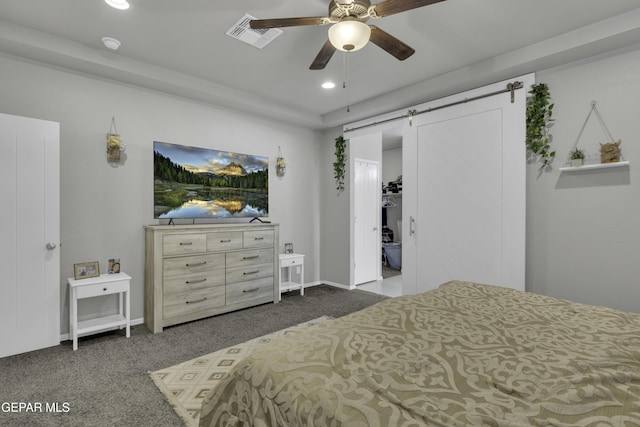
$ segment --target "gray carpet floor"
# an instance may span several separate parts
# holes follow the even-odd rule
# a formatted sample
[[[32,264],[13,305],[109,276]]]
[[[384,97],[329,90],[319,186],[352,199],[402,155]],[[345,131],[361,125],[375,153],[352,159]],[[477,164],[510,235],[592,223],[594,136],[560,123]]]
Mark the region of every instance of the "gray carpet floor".
[[[298,292],[285,293],[280,304],[268,304],[168,328],[159,334],[152,334],[144,325],[132,326],[130,339],[125,338],[123,330],[85,337],[79,340],[79,349],[74,352],[70,340],[55,347],[0,359],[0,426],[183,426],[182,422],[150,379],[148,373],[300,323],[325,315],[337,317],[356,311],[383,300],[383,296],[359,290],[349,291],[324,285],[305,289],[305,296],[300,296]],[[11,403],[33,405],[18,412],[13,411]],[[58,412],[46,412],[47,404],[51,408],[57,404]],[[41,405],[42,412],[38,411],[37,403]]]

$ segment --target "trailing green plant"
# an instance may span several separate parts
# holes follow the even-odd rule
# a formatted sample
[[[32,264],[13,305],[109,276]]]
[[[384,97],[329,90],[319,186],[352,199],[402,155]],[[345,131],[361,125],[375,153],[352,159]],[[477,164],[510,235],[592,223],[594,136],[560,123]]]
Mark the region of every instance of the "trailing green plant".
[[[335,161],[333,164],[334,171],[334,175],[336,182],[336,189],[340,192],[344,190],[344,183],[346,164],[346,156],[345,152],[346,146],[346,142],[342,135],[335,139]]]
[[[550,142],[552,138],[549,129],[553,120],[552,116],[554,104],[550,102],[550,92],[547,84],[541,83],[532,86],[529,92],[530,96],[527,101],[526,114],[526,145],[528,150],[534,155],[538,156],[542,163],[541,169],[549,166],[555,156],[556,152],[551,150]]]
[[[574,160],[581,159],[585,160],[585,154],[583,150],[576,148],[570,152],[570,159]]]

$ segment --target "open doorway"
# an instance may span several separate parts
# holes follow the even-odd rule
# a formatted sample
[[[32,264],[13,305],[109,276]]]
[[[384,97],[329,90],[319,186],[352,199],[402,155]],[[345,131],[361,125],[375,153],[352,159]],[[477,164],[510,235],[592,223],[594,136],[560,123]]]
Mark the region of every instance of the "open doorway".
[[[383,188],[377,197],[381,196],[380,210],[376,213],[380,216],[381,230],[378,245],[380,249],[380,280],[359,285],[358,288],[392,297],[402,295],[402,127],[382,131],[382,137],[380,161],[380,181]]]
[[[386,279],[401,275],[402,267],[402,148],[402,128],[395,128],[383,132],[382,145],[381,177],[382,181],[382,243],[382,278]]]

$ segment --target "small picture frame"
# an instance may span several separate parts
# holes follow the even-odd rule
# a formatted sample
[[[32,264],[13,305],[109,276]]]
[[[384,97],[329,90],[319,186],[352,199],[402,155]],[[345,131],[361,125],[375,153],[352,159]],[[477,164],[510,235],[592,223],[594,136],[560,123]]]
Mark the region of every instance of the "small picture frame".
[[[291,243],[285,243],[285,253],[288,254],[292,254],[293,252],[293,244]]]
[[[116,274],[120,273],[120,269],[121,267],[119,258],[113,258],[108,260],[108,266],[107,273],[110,274]]]
[[[74,264],[74,279],[79,280],[77,279],[82,279],[96,277],[100,276],[99,264],[98,260],[93,262],[89,262],[81,263]]]

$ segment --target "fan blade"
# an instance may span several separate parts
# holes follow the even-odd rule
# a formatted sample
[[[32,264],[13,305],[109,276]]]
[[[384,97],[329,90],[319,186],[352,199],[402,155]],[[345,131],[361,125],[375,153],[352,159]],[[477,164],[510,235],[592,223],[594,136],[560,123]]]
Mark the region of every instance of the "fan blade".
[[[375,11],[378,17],[382,17],[391,15],[414,9],[444,1],[445,0],[387,0],[382,2],[375,5]]]
[[[336,50],[336,49],[328,39],[314,60],[310,67],[311,70],[319,70],[324,69]]]
[[[415,50],[403,42],[386,32],[377,27],[370,25],[371,31],[370,41],[389,53],[401,61],[406,59],[415,53]]]
[[[265,19],[251,20],[249,24],[252,29],[262,29],[286,27],[297,26],[322,25],[327,22],[327,17],[301,17],[299,18],[292,18],[270,19]]]

